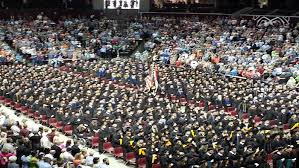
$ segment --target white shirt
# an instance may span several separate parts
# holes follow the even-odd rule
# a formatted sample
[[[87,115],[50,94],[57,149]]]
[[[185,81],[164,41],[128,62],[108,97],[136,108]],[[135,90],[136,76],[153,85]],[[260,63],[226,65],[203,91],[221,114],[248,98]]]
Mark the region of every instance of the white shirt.
[[[57,136],[56,134],[53,139],[53,142],[56,143],[60,143],[61,141],[61,139],[59,135]]]
[[[190,66],[194,69],[196,69],[197,65],[198,67],[198,62],[196,61],[191,61]]]
[[[99,168],[109,168],[109,166],[105,164],[103,164],[103,163],[99,165]]]
[[[74,159],[74,158],[71,153],[70,153],[66,151],[67,152],[64,152],[60,154],[60,158],[66,161],[73,161]]]
[[[42,136],[42,137],[40,141],[42,147],[45,148],[51,149],[52,144],[51,143],[46,135]]]
[[[20,131],[20,128],[18,126],[14,125],[12,126],[11,127],[12,132],[13,130],[13,135],[19,135]]]
[[[0,125],[3,125],[6,119],[7,118],[3,115],[0,115]]]

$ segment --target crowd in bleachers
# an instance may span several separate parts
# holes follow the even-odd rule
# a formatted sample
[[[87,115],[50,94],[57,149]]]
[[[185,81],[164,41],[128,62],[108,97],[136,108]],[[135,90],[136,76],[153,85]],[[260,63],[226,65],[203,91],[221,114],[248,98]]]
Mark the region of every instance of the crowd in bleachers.
[[[149,72],[149,65],[145,62],[128,59],[89,61],[80,54],[76,57],[80,60],[65,64],[58,69],[50,65],[30,66],[23,64],[2,65],[0,73],[1,77],[0,98],[6,104],[44,123],[58,128],[65,132],[71,131],[81,138],[91,137],[91,146],[98,147],[100,151],[112,152],[117,157],[123,157],[128,162],[135,162],[139,165],[169,167],[265,167],[270,164],[279,167],[295,167],[299,140],[298,123],[299,96],[297,88],[298,78],[298,29],[292,25],[265,24],[257,26],[251,20],[216,17],[196,18],[198,17],[174,19],[152,17],[136,21],[130,26],[132,34],[137,35],[142,31],[152,35],[145,45],[149,59],[159,63],[159,88],[156,94],[144,93],[145,79]],[[33,34],[64,32],[63,24],[56,25],[51,31],[34,29],[30,34],[18,35],[18,24],[8,23],[7,38],[20,39],[10,43],[25,56],[21,48],[28,46],[35,50],[38,44],[48,44],[36,42]],[[88,30],[91,26],[80,19],[75,26],[67,27],[67,31],[75,31],[74,36],[70,33],[70,38],[78,39],[78,34],[86,31],[76,32],[78,26]],[[59,41],[67,42],[66,36],[46,40],[52,45],[59,45]],[[91,45],[79,38],[80,50],[86,50]],[[99,38],[106,37],[99,32],[110,32],[114,29],[102,29],[98,32]],[[22,44],[22,40],[33,42],[34,46]],[[55,46],[54,50],[63,54],[63,48]],[[31,24],[24,20],[21,27]],[[46,49],[47,54],[52,50]]]
[[[51,129],[40,126],[29,120],[23,119],[22,121],[18,115],[7,113],[3,111],[0,111],[0,167],[7,168],[28,168],[32,167],[47,168],[79,167],[92,167],[107,168],[109,161],[107,158],[103,158],[103,162],[100,161],[100,154],[96,152],[83,148],[79,141],[72,142],[72,140],[68,140],[64,138],[57,132],[55,128]]]
[[[85,60],[96,59],[99,57],[111,58],[123,53],[127,55],[134,51],[138,44],[137,40],[142,40],[142,35],[141,28],[136,26],[133,24],[124,30],[119,29],[119,25],[115,21],[92,19],[93,18],[71,19],[67,19],[61,20],[57,23],[42,15],[42,12],[36,19],[28,21],[29,20],[22,20],[2,21],[1,29],[4,37],[3,37],[2,41],[6,42],[21,54],[22,54],[23,58],[30,61],[34,64],[41,64],[45,61],[53,62],[53,64],[59,62],[63,59],[78,60],[76,59]],[[10,55],[10,57],[16,57],[16,55]]]
[[[298,54],[299,38],[298,29],[287,25],[278,27],[276,22],[273,26],[268,24],[257,26],[252,20],[240,19],[238,22],[237,19],[220,18],[216,19],[212,18],[208,19],[204,19],[199,22],[197,18],[192,19],[183,19],[179,20],[173,19],[169,19],[162,22],[158,22],[158,28],[153,34],[153,38],[149,45],[153,43],[157,44],[153,49],[149,48],[148,50],[153,51],[157,57],[161,58],[165,63],[169,62],[173,64],[177,62],[193,67],[198,65],[206,67],[207,71],[213,71],[218,73],[235,76],[242,76],[248,78],[258,78],[279,77],[288,79],[291,77],[299,79],[298,74]],[[154,19],[159,21],[159,18]]]

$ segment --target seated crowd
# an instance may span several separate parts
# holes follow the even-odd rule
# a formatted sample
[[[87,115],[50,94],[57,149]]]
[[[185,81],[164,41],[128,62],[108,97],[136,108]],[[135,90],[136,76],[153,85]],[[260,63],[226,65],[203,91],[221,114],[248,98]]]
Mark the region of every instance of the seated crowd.
[[[147,50],[152,51],[155,57],[161,58],[165,62],[170,62],[171,64],[182,63],[190,67],[196,67],[199,63],[206,67],[209,72],[213,68],[217,73],[221,73],[234,76],[240,76],[257,79],[258,78],[279,77],[288,79],[291,77],[299,79],[298,75],[298,71],[299,33],[299,29],[288,25],[282,26],[267,24],[256,26],[253,20],[240,19],[242,20],[224,18],[210,18],[202,19],[195,18],[191,19],[169,19],[162,22],[157,22],[159,29],[154,30],[152,40],[147,43]]]
[[[41,14],[34,20],[30,20],[22,19],[10,21],[2,21],[1,28],[4,34],[4,39],[0,39],[16,49],[15,50],[22,54],[23,58],[32,61],[33,64],[42,64],[43,61],[64,59],[77,60],[75,59],[85,60],[94,59],[98,57],[106,57],[111,58],[117,56],[118,52],[122,53],[129,54],[138,46],[138,40],[141,40],[142,33],[140,27],[136,26],[136,24],[131,24],[127,29],[123,30],[119,29],[117,24],[108,20],[100,20],[91,18],[73,19],[65,19],[61,20],[57,23],[46,17]]]
[[[66,125],[73,125],[75,135],[83,138],[99,136],[99,150],[103,151],[105,142],[110,142],[115,149],[121,147],[125,153],[134,152],[138,161],[145,158],[148,167],[159,163],[163,167],[263,167],[270,166],[296,168],[296,159],[299,141],[298,123],[299,95],[296,89],[298,76],[298,29],[290,26],[266,25],[257,26],[251,20],[214,17],[174,19],[152,17],[144,19],[137,24],[152,26],[138,26],[140,31],[150,33],[151,37],[145,46],[150,60],[159,61],[159,88],[157,94],[145,93],[145,78],[149,70],[149,64],[131,59],[90,61],[82,58],[82,54],[58,69],[50,65],[30,66],[23,64],[1,65],[0,94],[13,102],[11,106],[18,104],[26,106],[33,111],[50,119],[54,118]],[[26,35],[16,35],[18,27],[13,25],[7,35],[19,39],[11,44],[24,55],[21,48],[27,46],[19,42],[25,39],[26,43],[35,38],[34,34],[38,34],[59,31],[59,25],[50,31],[37,29]],[[88,30],[91,26],[85,23],[71,26],[70,31],[76,31],[81,26]],[[64,40],[67,35],[61,39],[47,40],[52,45]],[[87,50],[89,45],[84,45],[79,39],[81,46],[79,50]],[[36,49],[39,43],[33,42],[37,46],[27,45],[32,49]],[[63,51],[62,47],[54,48],[58,53]],[[100,29],[101,33],[110,30],[108,29]],[[47,54],[52,50],[44,49]],[[20,25],[27,25],[26,21]]]
[[[7,168],[31,167],[48,168],[79,167],[93,167],[106,168],[109,163],[109,159],[104,158],[102,164],[100,161],[100,155],[98,152],[88,151],[82,147],[78,141],[73,142],[70,140],[64,140],[62,136],[54,129],[50,130],[24,119],[25,120],[20,121],[17,116],[5,113],[0,110],[0,167]]]

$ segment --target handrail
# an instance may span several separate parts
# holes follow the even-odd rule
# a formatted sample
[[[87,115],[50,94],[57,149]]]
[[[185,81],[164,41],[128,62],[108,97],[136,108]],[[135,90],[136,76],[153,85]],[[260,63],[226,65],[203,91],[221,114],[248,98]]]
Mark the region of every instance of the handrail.
[[[217,13],[194,13],[178,12],[140,12],[139,14],[143,15],[144,14],[154,14],[171,15],[206,15],[223,16],[233,16],[233,14]],[[291,16],[279,15],[261,15],[245,14],[241,14],[238,16],[249,17],[257,16],[274,17],[286,17],[295,18],[299,18],[299,16],[295,16],[289,15]]]
[[[139,14],[159,14],[172,15],[176,14],[183,15],[225,15],[230,16],[233,14],[218,13],[197,13],[189,12],[191,13],[187,12],[189,13],[183,12],[139,12]]]

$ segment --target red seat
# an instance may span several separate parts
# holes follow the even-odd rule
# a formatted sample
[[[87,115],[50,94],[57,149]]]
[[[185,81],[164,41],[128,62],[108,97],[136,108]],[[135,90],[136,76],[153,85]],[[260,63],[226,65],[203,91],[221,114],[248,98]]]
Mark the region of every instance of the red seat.
[[[153,163],[152,168],[161,168],[161,165],[159,164],[154,164]]]
[[[34,115],[34,111],[32,109],[28,109],[27,114],[29,117],[33,117]]]
[[[37,120],[41,119],[41,117],[39,113],[37,112],[35,112],[33,117],[36,121]]]
[[[249,118],[248,113],[243,113],[242,118],[244,120]]]
[[[139,158],[137,162],[137,164],[138,168],[146,168],[146,158],[145,157],[143,158]]]
[[[191,105],[194,105],[195,103],[195,101],[194,100],[190,100],[187,102]]]
[[[64,128],[63,132],[67,135],[72,135],[73,131],[73,126],[71,125],[66,125]]]
[[[273,127],[277,126],[277,124],[276,120],[270,120],[269,123],[269,125]]]
[[[268,154],[266,158],[266,161],[268,164],[273,166],[273,154],[271,153],[272,154]]]
[[[268,154],[266,160],[273,160],[273,154]]]
[[[261,122],[261,118],[257,116],[254,117],[254,122],[257,123]]]
[[[209,105],[208,110],[214,110],[215,109],[215,105]]]
[[[4,104],[7,106],[13,105],[12,104],[12,100],[7,98],[4,100]]]
[[[114,157],[117,158],[122,158],[124,156],[123,147],[116,147],[114,150]]]
[[[135,153],[133,152],[128,152],[130,153],[126,153],[126,159],[125,157],[126,163],[135,164],[136,164],[136,160]]]
[[[20,110],[23,114],[27,113],[28,109],[26,106],[22,106]]]
[[[105,142],[103,145],[103,150],[106,152],[111,153],[115,150],[114,149],[112,145],[111,142]]]
[[[186,98],[180,98],[180,103],[182,104],[186,104],[187,102]]]
[[[238,115],[236,111],[230,111],[230,115],[233,116],[237,116]]]
[[[172,94],[171,95],[170,97],[171,101],[175,102],[173,101],[176,101],[176,96]]]
[[[97,132],[95,132],[94,135],[95,137],[99,137],[100,134]]]
[[[11,104],[10,102],[9,106],[14,107],[15,106],[15,102],[11,101]]]
[[[98,137],[93,136],[91,140],[92,142],[91,146],[93,147],[91,148],[95,148],[99,147],[99,137],[97,136]]]
[[[62,121],[58,121],[56,125],[56,128],[60,130],[63,128],[63,122]]]
[[[235,111],[235,108],[233,107],[228,107],[227,110],[227,112]]]
[[[4,96],[0,96],[0,103],[4,103],[5,97]]]
[[[200,101],[199,106],[200,107],[205,107],[205,102],[204,101]]]
[[[55,127],[57,123],[57,119],[55,118],[50,118],[49,121],[49,125]]]
[[[289,124],[284,124],[283,126],[283,130],[288,130],[289,128]]]
[[[116,88],[119,86],[117,83],[113,83],[113,87]]]
[[[22,106],[20,103],[16,103],[14,106],[14,107],[16,110],[20,110]]]
[[[41,115],[41,120],[43,124],[46,124],[48,121],[48,117],[45,115]]]

